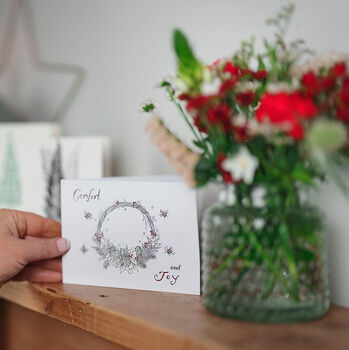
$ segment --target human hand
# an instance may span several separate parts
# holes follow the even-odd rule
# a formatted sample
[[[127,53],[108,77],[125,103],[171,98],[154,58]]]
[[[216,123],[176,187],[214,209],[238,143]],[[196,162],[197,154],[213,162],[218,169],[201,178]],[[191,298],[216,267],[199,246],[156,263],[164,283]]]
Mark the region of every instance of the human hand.
[[[64,254],[69,248],[69,242],[60,237],[61,233],[61,225],[57,222],[31,213],[5,209],[0,209],[0,283],[15,277],[18,280],[28,280],[34,282],[60,282],[62,278],[61,265],[61,261],[58,257]]]

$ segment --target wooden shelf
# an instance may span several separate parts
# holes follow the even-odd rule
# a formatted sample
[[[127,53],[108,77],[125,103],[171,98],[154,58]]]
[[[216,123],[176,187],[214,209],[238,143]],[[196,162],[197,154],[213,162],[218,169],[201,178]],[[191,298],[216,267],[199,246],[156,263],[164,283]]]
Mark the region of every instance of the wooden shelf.
[[[200,297],[177,294],[131,290],[56,284],[33,284],[26,282],[9,282],[0,286],[0,297],[8,301],[74,326],[124,347],[132,349],[171,350],[184,350],[266,349],[295,349],[299,350],[306,349],[349,349],[349,310],[336,306],[332,306],[327,316],[320,320],[304,323],[280,325],[249,323],[220,318],[207,312],[201,303]]]

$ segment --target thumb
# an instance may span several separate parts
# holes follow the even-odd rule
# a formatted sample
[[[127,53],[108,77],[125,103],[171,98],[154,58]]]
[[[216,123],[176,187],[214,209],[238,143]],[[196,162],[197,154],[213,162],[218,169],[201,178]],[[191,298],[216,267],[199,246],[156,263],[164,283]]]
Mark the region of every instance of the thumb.
[[[62,255],[69,250],[70,246],[69,241],[63,238],[37,238],[39,239],[21,240],[22,248],[23,259],[28,263],[36,261],[49,259],[57,257]]]

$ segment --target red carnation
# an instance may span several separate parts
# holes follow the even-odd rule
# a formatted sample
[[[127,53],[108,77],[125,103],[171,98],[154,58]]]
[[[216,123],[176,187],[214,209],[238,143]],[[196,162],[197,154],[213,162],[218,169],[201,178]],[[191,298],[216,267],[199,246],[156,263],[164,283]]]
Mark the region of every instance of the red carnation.
[[[294,124],[291,131],[290,130],[290,135],[296,140],[301,140],[303,138],[304,134],[304,132],[302,126],[296,123],[297,124]]]
[[[335,81],[332,76],[328,76],[330,75],[326,76],[321,80],[321,85],[326,92],[330,91],[335,85]]]
[[[313,89],[316,87],[317,83],[317,78],[314,72],[310,71],[306,73],[305,73],[302,78],[301,80],[302,84],[308,88]]]
[[[235,127],[234,131],[235,135],[235,138],[237,142],[244,142],[248,141],[249,137],[248,132],[248,130],[246,126],[241,126],[243,127]]]
[[[337,115],[338,119],[339,119],[346,122],[349,121],[349,107],[347,106],[341,106],[337,108]]]
[[[259,70],[261,71],[254,72],[253,75],[255,79],[260,80],[264,79],[266,78],[268,74],[266,70]]]
[[[254,71],[253,73],[250,69],[243,69],[239,70],[241,71],[241,76],[252,75],[254,75]]]
[[[190,95],[185,93],[183,93],[179,95],[178,98],[179,100],[184,101],[188,100],[190,99]]]
[[[304,118],[310,119],[316,115],[317,110],[313,102],[310,98],[301,96],[299,92],[289,94],[282,92],[281,93],[273,94],[267,93],[261,100],[261,104],[256,113],[257,120],[260,122],[267,120],[272,124],[285,128],[288,130],[289,135],[298,140],[303,137],[302,120]]]
[[[221,84],[221,86],[219,92],[221,94],[222,94],[230,90],[235,86],[236,82],[236,80],[234,79],[230,79],[225,81]]]
[[[236,98],[238,103],[244,106],[250,105],[254,100],[255,98],[255,93],[252,91],[245,91],[247,92],[242,92],[237,94]]]
[[[343,83],[342,88],[340,92],[340,96],[341,100],[345,103],[349,103],[349,79],[347,76],[343,81]]]
[[[345,75],[346,71],[346,64],[343,62],[339,62],[341,63],[338,63],[333,66],[331,71],[334,76],[336,77],[340,77],[344,75]]]
[[[225,64],[224,72],[228,72],[229,73],[233,76],[239,76],[241,73],[241,71],[239,67],[237,66],[233,66],[231,62],[227,62],[226,66]]]
[[[261,100],[261,104],[257,111],[256,116],[258,121],[261,122],[268,120],[274,124],[279,124],[287,122],[293,121],[294,117],[292,112],[292,108],[290,99],[288,94],[282,92],[277,94],[272,94],[268,93],[264,95],[264,96]]]
[[[290,96],[292,104],[293,104],[294,110],[298,115],[307,118],[311,118],[315,116],[317,111],[312,99],[305,97],[301,96],[299,92],[296,92],[290,95]]]
[[[345,76],[343,80],[342,87],[343,85],[343,89],[349,89],[349,76]]]
[[[207,120],[209,124],[214,125],[220,125],[223,127],[224,131],[228,132],[231,131],[232,127],[230,118],[231,112],[230,106],[226,104],[220,104],[210,108],[207,113]]]
[[[198,96],[191,98],[188,100],[186,108],[188,111],[197,110],[207,105],[209,105],[208,104],[214,96],[212,95],[206,95],[208,96],[202,95],[198,95]]]
[[[301,81],[305,89],[305,91],[306,95],[311,97],[312,96],[320,90],[321,86],[320,87],[320,82],[314,73],[315,72],[309,71],[303,75]]]

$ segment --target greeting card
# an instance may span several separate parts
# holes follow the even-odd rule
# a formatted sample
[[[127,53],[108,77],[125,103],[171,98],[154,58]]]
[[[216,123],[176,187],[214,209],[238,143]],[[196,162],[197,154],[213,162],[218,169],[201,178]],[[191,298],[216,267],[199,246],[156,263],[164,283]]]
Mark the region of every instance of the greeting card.
[[[187,187],[185,183],[176,178],[117,178],[98,180],[62,180],[61,191],[62,213],[62,235],[70,241],[71,245],[70,251],[63,257],[63,283],[127,288],[193,294],[200,294],[200,266],[196,203],[195,192]]]

